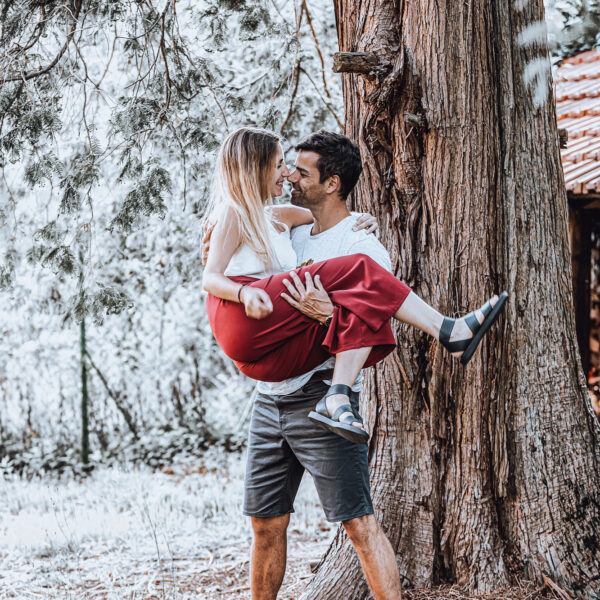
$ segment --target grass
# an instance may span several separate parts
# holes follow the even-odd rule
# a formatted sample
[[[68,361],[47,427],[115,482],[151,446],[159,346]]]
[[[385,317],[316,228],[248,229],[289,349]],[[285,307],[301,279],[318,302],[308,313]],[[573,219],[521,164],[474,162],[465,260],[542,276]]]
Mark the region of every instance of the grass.
[[[39,600],[69,599],[152,600],[225,599],[250,600],[248,581],[251,532],[248,519],[242,515],[244,456],[212,450],[196,463],[176,464],[162,471],[140,468],[125,470],[113,468],[99,469],[85,480],[40,478],[30,481],[8,475],[0,488],[0,599]],[[311,575],[310,566],[325,550],[335,530],[324,518],[314,487],[307,475],[300,489],[289,531],[288,567],[279,600],[297,600]],[[536,600],[559,598],[551,590],[530,583],[482,596],[472,596],[455,586],[406,591],[406,600]]]
[[[243,456],[213,451],[197,464],[175,465],[158,473],[145,468],[128,470],[100,469],[85,480],[62,480],[6,478],[0,490],[0,598],[35,599],[125,599],[249,598],[248,579],[248,561],[251,537],[248,519],[240,514],[243,491]],[[310,576],[309,563],[323,552],[334,530],[324,521],[314,488],[307,477],[300,490],[290,529],[290,567],[285,584],[286,588],[295,588]]]

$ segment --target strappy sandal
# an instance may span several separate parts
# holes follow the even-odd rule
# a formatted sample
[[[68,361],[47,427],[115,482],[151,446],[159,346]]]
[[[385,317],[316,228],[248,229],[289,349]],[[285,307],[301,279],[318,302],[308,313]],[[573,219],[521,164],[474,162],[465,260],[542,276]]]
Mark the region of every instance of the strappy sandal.
[[[326,400],[329,396],[337,394],[343,394],[349,397],[352,391],[349,386],[341,384],[335,384],[330,387],[327,393],[317,404],[314,411],[309,412],[308,417],[312,422],[337,434],[354,443],[365,444],[369,441],[369,434],[363,429],[353,426],[351,422],[360,422],[362,425],[362,418],[355,414],[350,404],[344,404],[337,408],[332,417],[329,416]],[[352,413],[340,421],[339,417],[346,412]]]
[[[451,353],[463,351],[463,353],[460,357],[460,361],[464,366],[470,361],[483,336],[500,315],[503,309],[508,296],[508,292],[503,292],[499,297],[497,302],[493,307],[489,299],[479,310],[484,314],[484,321],[480,323],[474,311],[465,316],[465,322],[474,334],[472,338],[454,341],[450,342],[450,337],[455,323],[457,319],[448,318],[444,318],[440,331],[439,338],[440,343]]]

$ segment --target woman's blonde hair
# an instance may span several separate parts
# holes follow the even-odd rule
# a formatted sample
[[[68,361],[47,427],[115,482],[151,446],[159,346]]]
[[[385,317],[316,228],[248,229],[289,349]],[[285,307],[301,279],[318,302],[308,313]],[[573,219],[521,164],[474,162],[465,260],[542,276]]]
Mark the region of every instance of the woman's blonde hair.
[[[218,154],[214,173],[210,203],[205,218],[210,222],[219,217],[217,212],[226,206],[231,207],[237,216],[241,235],[241,243],[249,246],[263,261],[267,268],[273,267],[277,262],[270,241],[267,216],[264,209],[265,205],[272,206],[272,198],[270,193],[271,177],[280,138],[274,133],[258,128],[243,127],[229,134],[223,143]]]

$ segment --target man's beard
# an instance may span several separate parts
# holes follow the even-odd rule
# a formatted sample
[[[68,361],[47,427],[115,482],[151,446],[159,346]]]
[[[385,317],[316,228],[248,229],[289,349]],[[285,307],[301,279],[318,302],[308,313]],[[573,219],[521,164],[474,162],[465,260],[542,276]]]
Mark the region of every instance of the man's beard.
[[[292,188],[299,193],[291,195],[291,203],[296,206],[310,209],[310,208],[320,204],[320,200],[307,197],[304,192],[296,188]]]
[[[299,193],[291,195],[291,204],[297,206],[303,207],[305,206],[304,201],[305,200],[304,196],[302,192],[299,192]]]

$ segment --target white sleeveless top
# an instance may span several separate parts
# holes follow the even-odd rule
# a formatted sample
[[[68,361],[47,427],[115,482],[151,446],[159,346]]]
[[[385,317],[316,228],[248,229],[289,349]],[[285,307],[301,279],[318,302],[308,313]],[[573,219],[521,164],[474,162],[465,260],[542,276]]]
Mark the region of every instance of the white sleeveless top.
[[[296,254],[291,243],[289,228],[284,224],[284,231],[279,232],[269,220],[268,225],[271,243],[276,259],[279,264],[274,265],[272,269],[266,270],[263,262],[259,256],[247,245],[241,245],[236,251],[230,260],[228,265],[224,273],[225,276],[246,276],[258,278],[264,278],[276,274],[295,269],[297,265],[297,261]]]

